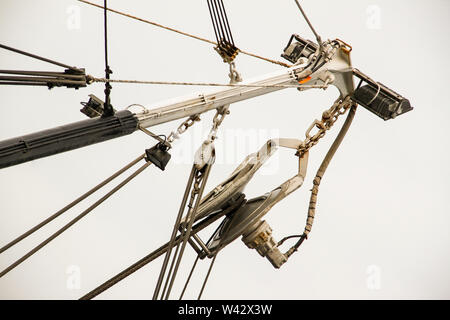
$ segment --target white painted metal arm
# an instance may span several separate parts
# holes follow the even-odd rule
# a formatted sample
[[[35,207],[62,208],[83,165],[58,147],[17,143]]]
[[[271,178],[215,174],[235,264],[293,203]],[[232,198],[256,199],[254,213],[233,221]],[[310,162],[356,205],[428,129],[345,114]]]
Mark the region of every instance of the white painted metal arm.
[[[309,89],[313,87],[325,88],[329,85],[335,85],[340,91],[342,96],[346,96],[353,91],[353,83],[351,71],[350,54],[341,47],[337,48],[333,47],[329,56],[322,66],[313,72],[304,65],[297,65],[287,69],[283,69],[260,77],[241,82],[239,86],[224,89],[171,100],[155,105],[149,110],[136,114],[141,127],[147,127],[198,114],[227,105],[259,96],[293,86],[301,89]]]

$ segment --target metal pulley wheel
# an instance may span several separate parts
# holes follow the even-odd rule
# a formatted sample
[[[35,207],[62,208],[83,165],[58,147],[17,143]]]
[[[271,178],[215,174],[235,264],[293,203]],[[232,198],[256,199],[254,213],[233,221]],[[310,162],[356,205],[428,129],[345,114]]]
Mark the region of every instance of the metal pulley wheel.
[[[244,160],[232,173],[227,179],[218,185],[203,198],[202,199],[196,215],[196,220],[201,219],[224,207],[230,198],[232,198],[237,194],[242,192],[255,173],[276,150],[277,146],[275,140],[269,140],[258,152],[248,155]]]
[[[213,257],[216,253],[241,235],[250,236],[246,238],[246,244],[251,248],[256,248],[259,253],[264,256],[273,250],[277,250],[276,243],[271,236],[271,229],[261,218],[277,203],[283,199],[302,185],[306,173],[308,157],[308,153],[299,156],[299,169],[297,174],[276,188],[262,196],[249,200],[242,206],[227,215],[219,227],[214,233],[211,241],[208,246],[209,251],[208,256]],[[276,139],[268,141],[257,153],[249,155],[238,167],[228,179],[217,187],[204,198],[200,208],[204,210],[198,213],[204,217],[218,210],[227,203],[228,199],[238,193],[241,193],[254,174],[270,156],[274,153],[278,146],[296,149],[303,143],[299,140],[295,139]],[[275,262],[269,259],[274,266],[278,267],[286,260],[275,258]],[[256,239],[264,234],[262,241]],[[270,247],[266,250],[258,250],[264,247]]]

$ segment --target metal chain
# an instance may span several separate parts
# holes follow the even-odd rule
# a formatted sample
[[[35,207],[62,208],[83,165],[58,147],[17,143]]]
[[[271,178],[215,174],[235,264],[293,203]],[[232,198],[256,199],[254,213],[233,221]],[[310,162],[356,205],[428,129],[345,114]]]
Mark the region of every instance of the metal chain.
[[[226,115],[230,113],[228,104],[217,109],[216,113],[213,119],[213,125],[208,136],[208,140],[213,141],[217,138],[216,134],[219,127],[223,121]],[[200,121],[200,116],[201,115],[197,114],[190,117],[182,123],[179,126],[176,130],[171,132],[166,140],[170,143],[177,139],[179,139],[180,135],[187,131],[194,123]],[[242,81],[241,75],[237,71],[234,62],[229,63],[230,69],[229,78],[230,76],[230,85],[232,85]]]
[[[348,116],[333,143],[322,162],[313,181],[313,186],[311,190],[311,194],[305,228],[302,235],[297,235],[284,238],[278,245],[279,245],[287,239],[294,237],[298,237],[300,238],[295,245],[290,248],[285,254],[288,259],[293,253],[297,251],[300,246],[307,237],[311,231],[315,216],[318,192],[322,178],[329,164],[344,138],[353,120],[356,110],[356,104],[347,97],[343,100],[338,100],[330,109],[325,111],[319,126],[320,127],[319,132],[315,135],[316,139],[308,139],[313,142],[304,144],[299,150],[298,155],[301,155],[304,149],[308,146],[310,148],[317,143],[320,138],[324,136],[325,132],[323,128],[330,128],[338,118],[341,115],[345,113],[350,109]],[[316,120],[307,132],[307,138],[310,130],[318,121]]]
[[[192,208],[193,210],[195,200],[199,193],[200,189],[200,185],[203,180],[205,176],[203,170],[195,170],[194,177],[194,181],[190,196],[190,198],[189,202],[187,206],[189,210],[186,216],[186,224],[183,225],[182,226],[184,231],[187,223],[189,223],[189,220],[192,216]]]
[[[226,115],[230,114],[229,108],[229,104],[228,104],[217,109],[217,111],[213,119],[213,126],[210,131],[208,138],[211,142],[215,140],[217,137],[217,131],[219,127],[223,121]],[[240,74],[236,69],[235,63],[233,62],[229,62],[229,68],[230,74],[229,72],[230,84],[232,85],[242,81],[242,78]]]
[[[226,115],[230,114],[229,108],[229,105],[225,106],[217,109],[216,113],[213,119],[213,125],[208,136],[208,141],[213,142],[217,137],[217,132],[219,127],[223,121]]]
[[[331,128],[338,119],[340,115],[345,114],[352,104],[349,95],[343,99],[338,100],[328,109],[323,112],[321,120],[314,120],[313,122],[307,130],[305,134],[306,137],[302,144],[297,151],[297,155],[301,155],[307,152],[311,148],[318,143],[321,138],[325,136],[326,132]],[[316,133],[312,135],[311,132],[314,128],[318,129]]]
[[[175,140],[180,138],[181,133],[182,134],[196,122],[197,122],[201,120],[199,114],[197,114],[189,117],[189,118],[179,125],[176,131],[172,131],[169,135],[167,139],[168,142],[171,143]]]

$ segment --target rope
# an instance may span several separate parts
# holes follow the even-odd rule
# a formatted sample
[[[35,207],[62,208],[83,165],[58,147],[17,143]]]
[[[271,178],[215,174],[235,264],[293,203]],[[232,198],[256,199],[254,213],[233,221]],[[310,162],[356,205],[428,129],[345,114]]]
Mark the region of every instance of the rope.
[[[107,42],[108,44],[107,37],[107,0],[104,0],[104,43],[105,65],[105,78],[108,80],[110,79],[110,75],[112,72],[108,63],[108,47]],[[112,87],[109,81],[106,81],[105,84],[105,89],[104,91],[105,95],[105,99],[103,115],[101,116],[111,116],[115,113],[111,105],[110,100],[110,95]]]
[[[125,83],[138,84],[161,85],[198,86],[228,87],[234,87],[265,88],[327,88],[323,85],[264,85],[231,83],[216,83],[194,82],[185,82],[163,81],[155,81],[137,80],[115,79],[98,78],[89,76],[89,82],[98,82]]]
[[[130,18],[136,20],[170,31],[198,40],[214,45],[218,45],[216,42],[194,35],[172,28],[162,25],[158,23],[140,18],[126,13],[109,8],[107,8],[108,11]],[[243,54],[257,58],[271,63],[280,65],[284,67],[289,67],[289,65],[285,63],[267,58],[248,52],[242,50],[238,50]],[[78,1],[99,8],[104,9],[104,7],[100,5],[92,3],[88,1],[84,0],[76,0]]]

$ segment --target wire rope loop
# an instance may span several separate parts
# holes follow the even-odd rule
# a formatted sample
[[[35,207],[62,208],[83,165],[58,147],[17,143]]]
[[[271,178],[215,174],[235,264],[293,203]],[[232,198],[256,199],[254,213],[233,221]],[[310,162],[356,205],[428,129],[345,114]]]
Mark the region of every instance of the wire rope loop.
[[[381,88],[380,84],[378,82],[376,83],[378,87],[376,95],[366,104],[369,105],[374,101],[375,101],[375,100],[378,96],[380,92]]]

